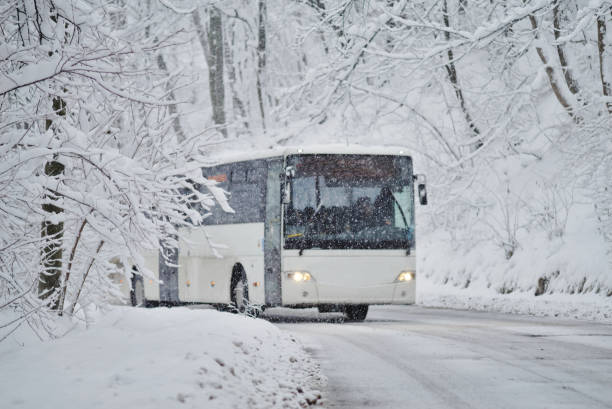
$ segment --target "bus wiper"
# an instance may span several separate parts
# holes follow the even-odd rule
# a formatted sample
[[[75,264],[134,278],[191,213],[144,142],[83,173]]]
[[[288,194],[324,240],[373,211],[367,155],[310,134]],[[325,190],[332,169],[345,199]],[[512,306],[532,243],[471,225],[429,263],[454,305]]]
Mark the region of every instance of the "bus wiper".
[[[308,247],[307,243],[309,242],[311,243],[310,248],[312,247],[312,241],[309,237],[310,229],[312,222],[308,222],[304,231],[301,238],[298,255],[302,257],[304,250]]]
[[[299,249],[298,255],[301,256],[302,256],[304,251],[306,248],[306,246],[305,245],[301,245]],[[302,243],[305,243],[305,239],[304,239]]]
[[[309,234],[309,225],[308,223],[303,233],[296,233],[290,234],[286,236],[286,239],[294,239],[298,241],[299,245],[298,247],[300,256],[302,255],[304,250],[308,247],[307,242],[311,240],[308,238]]]
[[[315,218],[322,207],[323,207],[321,203],[320,203],[314,212],[309,221],[307,221],[305,229],[302,235],[302,239],[300,245],[298,255],[302,257],[304,250],[308,247],[306,243],[309,242],[307,241],[312,242],[309,238],[310,230],[311,226],[314,224]],[[313,247],[311,243],[310,248]]]
[[[405,214],[399,202],[396,198],[392,191],[391,196],[393,199],[400,212],[403,221],[407,231],[409,230],[409,228]],[[406,255],[410,255],[410,252],[411,244],[408,240],[406,251]]]

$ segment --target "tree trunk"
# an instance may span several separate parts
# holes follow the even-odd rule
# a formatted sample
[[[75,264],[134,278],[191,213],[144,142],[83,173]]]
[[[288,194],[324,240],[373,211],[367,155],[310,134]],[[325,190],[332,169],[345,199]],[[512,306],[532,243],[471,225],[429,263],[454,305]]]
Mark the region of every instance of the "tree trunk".
[[[570,69],[568,65],[567,58],[563,46],[559,43],[560,31],[561,33],[559,20],[560,14],[559,5],[559,1],[557,0],[553,8],[553,29],[554,37],[557,43],[556,46],[557,52],[566,83],[569,89],[572,94],[577,94],[579,90],[577,82],[573,77]]]
[[[60,317],[63,313],[65,298],[67,293],[68,285],[68,281],[69,281],[73,263],[76,253],[77,248],[87,222],[85,217],[82,222],[78,232],[73,246],[69,257],[68,264],[60,295],[59,305],[58,308]]]
[[[39,276],[38,291],[39,297],[43,300],[49,300],[50,307],[54,310],[58,310],[60,298],[59,294],[62,269],[62,243],[64,228],[63,222],[54,222],[47,220],[43,220],[41,228],[41,238],[46,242],[42,252],[42,256],[43,270]],[[45,197],[45,202],[42,206],[43,212],[49,215],[56,214],[64,213],[64,209],[54,204],[58,199],[57,195],[48,188]],[[64,171],[64,165],[55,158],[44,165],[44,174],[50,178],[58,178]],[[58,116],[66,116],[66,103],[59,97],[55,97],[52,103],[53,110]],[[47,118],[45,127],[47,131],[52,125],[52,120]]]
[[[224,77],[223,61],[224,57],[223,46],[223,30],[222,17],[219,9],[215,7],[210,7],[209,26],[206,31],[202,24],[199,12],[195,11],[193,14],[193,21],[197,31],[199,40],[206,58],[209,72],[209,87],[213,116],[213,121],[219,128],[224,137],[227,137],[225,110]]]
[[[168,111],[172,119],[172,124],[179,143],[185,141],[186,137],[179,118],[176,104],[172,104],[168,106]],[[156,60],[158,68],[163,71],[167,75],[169,75],[169,71],[161,50],[157,54]],[[175,95],[171,87],[170,80],[167,84],[167,88],[169,92],[169,96],[172,101],[176,101]],[[146,24],[145,29],[145,34],[147,38],[150,38],[151,26]],[[154,12],[151,6],[151,0],[147,0],[146,5],[148,12]],[[157,43],[159,39],[155,38],[155,43]]]
[[[89,273],[96,259],[96,258],[105,242],[104,240],[101,240],[98,245],[97,249],[88,266],[83,276],[83,279],[74,299],[70,309],[70,315],[73,315],[81,293]]]
[[[551,67],[541,46],[536,46],[536,52],[545,68],[545,71],[554,94],[558,101],[566,111],[571,118],[577,123],[580,123],[580,118],[575,114],[572,106],[564,96],[558,83],[557,82],[555,73],[553,68]],[[530,14],[529,20],[534,31],[534,35],[537,40],[540,37],[538,31],[538,25],[534,16]]]
[[[234,110],[234,117],[240,117],[240,121],[244,127],[245,131],[249,129],[248,118],[244,103],[240,97],[236,88],[237,79],[236,75],[236,71],[233,60],[233,49],[235,45],[235,37],[233,29],[233,26],[228,24],[226,27],[228,29],[225,37],[224,52],[226,63],[230,88],[232,95],[232,103]],[[231,33],[231,43],[227,40]]]
[[[223,37],[223,26],[221,12],[217,7],[211,7],[210,12],[208,33],[209,55],[210,60],[209,69],[209,84],[213,114],[213,122],[220,127],[220,131],[224,137],[227,137],[225,110],[224,66]]]
[[[457,70],[454,61],[454,54],[452,48],[449,48],[447,52],[448,62],[445,67],[450,81],[460,105],[462,111],[469,127],[475,137],[480,137],[480,131],[469,113],[463,93],[459,83]],[[450,28],[450,24],[447,4],[447,0],[443,0],[442,5],[443,18],[445,27]],[[482,139],[479,139],[472,147],[473,152],[474,151],[484,145]],[[444,33],[445,39],[448,43],[450,40],[450,33],[446,31]]]
[[[172,117],[173,128],[177,137],[177,142],[182,143],[186,138],[179,118],[176,104],[170,104],[168,108],[169,109],[169,113]],[[160,51],[156,58],[158,67],[161,70],[166,74],[169,74],[168,70],[167,65],[163,56]],[[176,99],[173,91],[169,89],[169,96],[172,101]]]
[[[597,32],[598,51],[599,65],[600,77],[602,85],[602,92],[604,97],[610,97],[612,93],[611,92],[611,86],[609,82],[606,77],[606,71],[604,62],[605,60],[605,45],[606,31],[607,31],[605,19],[607,14],[603,13],[597,17],[597,26],[598,34]],[[612,102],[606,101],[608,112],[612,114]]]
[[[259,106],[262,120],[262,126],[265,133],[266,126],[263,93],[263,77],[265,72],[266,60],[266,5],[265,0],[259,0],[258,5],[259,12],[258,13],[258,40],[257,55],[258,61],[257,68],[256,83]]]

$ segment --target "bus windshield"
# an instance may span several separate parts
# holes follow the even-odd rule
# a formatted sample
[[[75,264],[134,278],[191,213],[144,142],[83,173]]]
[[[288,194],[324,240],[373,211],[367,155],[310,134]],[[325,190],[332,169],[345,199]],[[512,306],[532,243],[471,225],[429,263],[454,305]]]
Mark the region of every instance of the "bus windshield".
[[[290,182],[290,202],[285,206],[284,229],[284,249],[302,249],[310,248],[333,249],[408,249],[414,245],[414,203],[412,183],[412,165],[410,157],[374,155],[306,154],[287,157],[287,165],[296,171]]]

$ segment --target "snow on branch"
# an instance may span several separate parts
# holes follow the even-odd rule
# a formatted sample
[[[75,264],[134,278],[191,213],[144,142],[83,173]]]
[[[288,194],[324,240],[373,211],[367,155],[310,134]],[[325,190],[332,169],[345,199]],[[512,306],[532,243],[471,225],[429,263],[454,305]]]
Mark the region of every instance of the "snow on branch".
[[[171,123],[178,119],[178,111],[169,109],[180,102],[171,95],[193,77],[160,68],[157,62],[159,55],[171,52],[171,47],[189,42],[187,10],[177,9],[170,1],[152,2],[146,7],[135,7],[129,2],[98,0],[92,2],[43,0],[32,2],[10,1],[1,8],[0,55],[0,307],[2,320],[9,316],[0,326],[10,333],[26,323],[44,337],[56,335],[52,317],[64,313],[82,313],[84,305],[106,303],[119,293],[109,274],[121,274],[129,281],[134,270],[147,275],[142,254],[176,242],[180,228],[200,223],[217,201],[225,211],[231,211],[224,192],[202,176],[199,163],[194,161],[206,148],[201,141],[192,140],[189,145],[182,143]]]

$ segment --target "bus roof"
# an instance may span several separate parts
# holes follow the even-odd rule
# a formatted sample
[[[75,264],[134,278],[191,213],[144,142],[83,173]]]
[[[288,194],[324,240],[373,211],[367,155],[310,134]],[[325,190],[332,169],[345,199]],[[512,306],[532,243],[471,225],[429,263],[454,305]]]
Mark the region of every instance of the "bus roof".
[[[327,144],[325,145],[315,145],[301,146],[281,147],[259,151],[239,152],[228,152],[217,155],[214,164],[208,166],[259,159],[263,159],[275,157],[283,157],[295,154],[356,154],[379,155],[386,155],[409,156],[407,148],[396,146],[372,146],[337,144]]]

